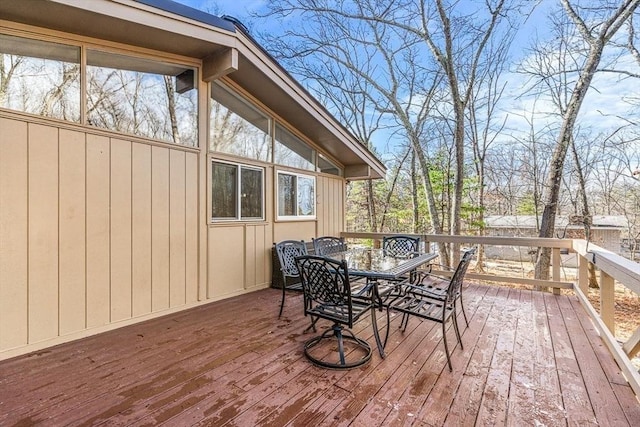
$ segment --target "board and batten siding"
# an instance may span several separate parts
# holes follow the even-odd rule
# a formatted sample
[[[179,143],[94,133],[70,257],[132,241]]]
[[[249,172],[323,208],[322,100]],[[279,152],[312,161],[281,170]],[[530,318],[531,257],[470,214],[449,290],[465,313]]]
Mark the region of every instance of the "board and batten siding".
[[[198,153],[178,146],[156,145],[94,133],[0,116],[0,352],[58,339],[70,334],[76,336],[89,335],[94,329],[198,302],[198,187]]]
[[[328,235],[338,236],[343,229],[345,186],[344,178],[317,175],[316,180],[316,220],[297,220],[275,221],[274,203],[275,191],[271,170],[267,167],[265,208],[267,217],[265,222],[215,223],[209,226],[208,240],[209,244],[208,278],[207,295],[208,299],[219,299],[241,294],[251,290],[267,287],[271,285],[272,256],[271,251],[275,242],[290,239],[310,241],[312,237]]]

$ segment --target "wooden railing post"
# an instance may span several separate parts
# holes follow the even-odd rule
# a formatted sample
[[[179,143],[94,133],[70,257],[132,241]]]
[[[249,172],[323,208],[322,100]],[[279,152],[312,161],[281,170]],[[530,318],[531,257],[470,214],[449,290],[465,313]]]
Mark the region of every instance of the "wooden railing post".
[[[557,282],[560,281],[560,276],[561,256],[559,248],[552,248],[552,279]],[[553,293],[556,295],[560,295],[560,288],[553,288]]]
[[[589,280],[589,260],[582,256],[578,254],[578,285],[582,292],[586,295],[588,294]]]
[[[603,322],[612,334],[615,336],[615,321],[614,317],[615,307],[615,282],[614,278],[600,269],[600,314]]]

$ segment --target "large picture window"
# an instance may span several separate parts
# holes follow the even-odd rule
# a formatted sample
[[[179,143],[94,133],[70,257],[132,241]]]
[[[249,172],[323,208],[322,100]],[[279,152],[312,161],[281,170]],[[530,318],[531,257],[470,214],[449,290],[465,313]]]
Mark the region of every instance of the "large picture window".
[[[275,134],[275,144],[274,163],[301,169],[314,170],[315,166],[314,161],[315,151],[304,142],[280,125],[276,123]]]
[[[311,176],[278,171],[278,218],[301,218],[310,219],[315,218],[315,178]]]
[[[87,123],[94,126],[188,146],[197,146],[197,91],[195,87],[196,76],[194,69],[179,65],[109,53],[95,50],[87,50]]]
[[[80,122],[80,48],[73,46],[1,34],[0,36],[0,107],[68,121]]]
[[[219,83],[213,83],[211,92],[210,135],[210,150],[267,162],[271,161],[271,146],[270,119],[259,110],[233,92],[227,87]]]
[[[237,164],[213,161],[212,166],[212,220],[264,220],[264,189],[263,180],[264,169]]]

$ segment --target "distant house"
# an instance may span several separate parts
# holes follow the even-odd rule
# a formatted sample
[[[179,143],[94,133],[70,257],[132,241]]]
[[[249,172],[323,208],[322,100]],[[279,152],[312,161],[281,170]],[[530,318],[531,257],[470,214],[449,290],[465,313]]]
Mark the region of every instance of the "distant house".
[[[526,237],[538,236],[539,219],[532,215],[508,216],[493,215],[485,218],[487,236]],[[627,219],[623,216],[593,216],[589,241],[620,255],[621,249],[621,237],[627,226]],[[558,216],[556,222],[554,237],[561,238],[567,238],[586,239],[584,226],[580,224],[570,224],[568,217]],[[487,248],[487,257],[500,257],[505,259],[520,260],[531,254],[524,248],[520,249],[513,247],[500,247],[496,246]]]
[[[0,359],[270,286],[272,243],[284,239],[304,239],[343,232],[346,181],[384,176],[386,167],[248,35],[243,26],[233,19],[219,18],[168,0],[33,0],[0,2],[0,53],[4,73],[0,95]]]

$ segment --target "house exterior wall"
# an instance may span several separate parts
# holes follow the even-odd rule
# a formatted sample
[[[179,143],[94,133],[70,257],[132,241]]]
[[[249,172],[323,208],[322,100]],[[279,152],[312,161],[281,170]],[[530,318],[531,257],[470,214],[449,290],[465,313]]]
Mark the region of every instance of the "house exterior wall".
[[[211,221],[210,198],[211,160],[215,155],[208,152],[206,116],[209,84],[199,81],[200,126],[200,149],[172,144],[0,108],[0,360],[232,296],[270,286],[271,279],[271,249],[274,242],[290,238],[309,240],[318,235],[337,235],[343,230],[345,181],[342,177],[304,171],[316,177],[316,216],[314,220],[280,221],[275,218],[275,164],[265,164],[265,220],[256,222],[216,223]],[[135,47],[126,46],[129,52],[135,52]],[[110,42],[111,49],[121,47]],[[68,41],[75,36],[66,34]]]
[[[0,275],[0,351],[29,345],[195,303],[198,299],[198,151],[186,147],[149,144],[102,132],[94,132],[56,124],[5,115],[0,120]]]

